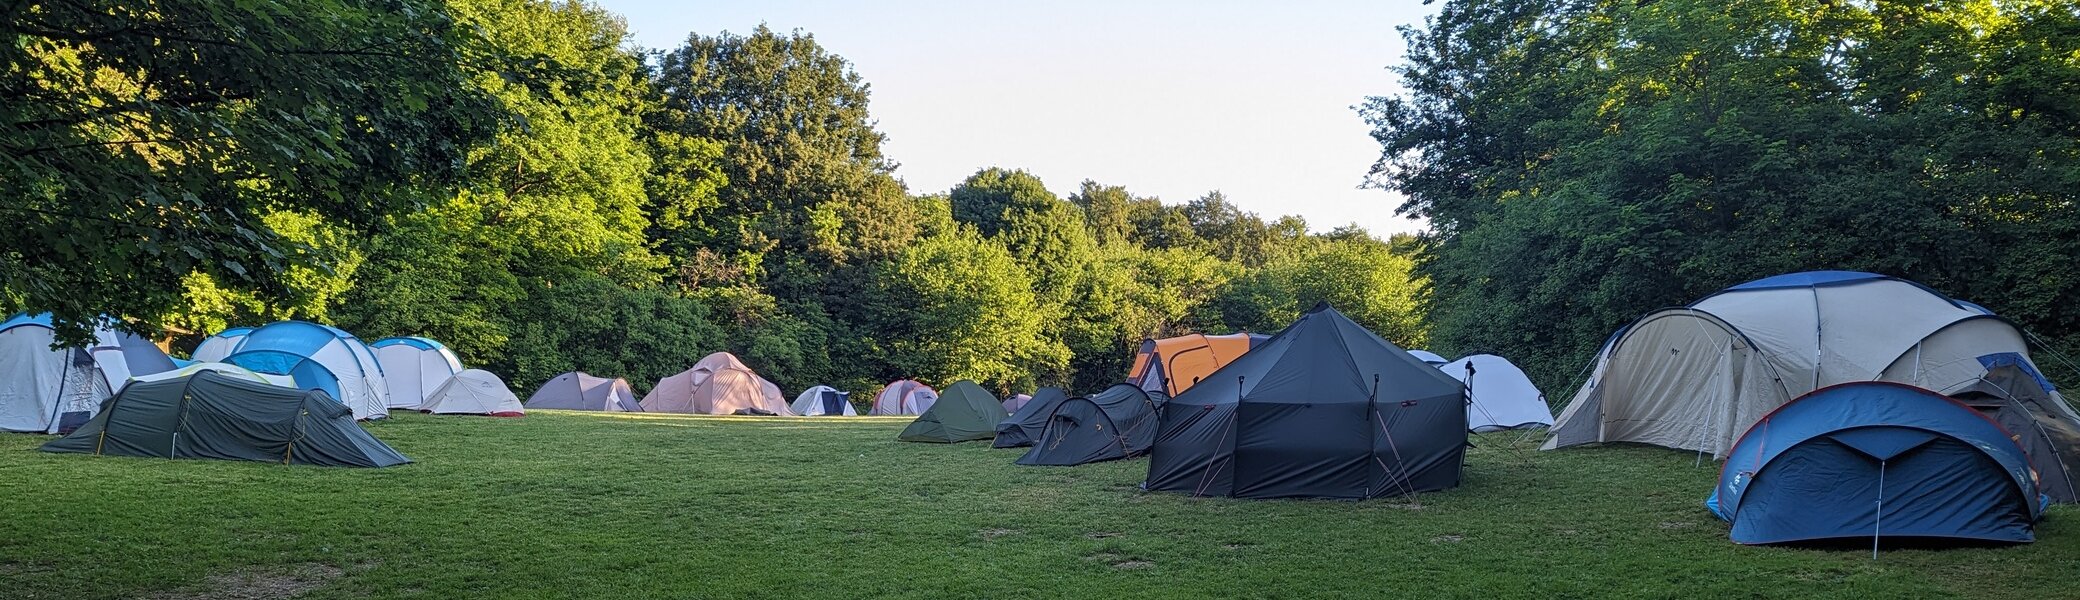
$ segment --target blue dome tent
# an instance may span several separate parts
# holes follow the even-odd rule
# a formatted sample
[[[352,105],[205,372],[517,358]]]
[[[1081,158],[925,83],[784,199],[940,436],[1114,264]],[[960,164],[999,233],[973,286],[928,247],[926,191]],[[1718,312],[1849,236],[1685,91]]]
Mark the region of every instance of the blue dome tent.
[[[1869,538],[1875,544],[1882,539],[1941,539],[2017,543],[2033,541],[2033,526],[2047,502],[2039,493],[2024,452],[1998,424],[1961,403],[1924,389],[1889,382],[1857,382],[1823,388],[1797,398],[1758,420],[1732,448],[1707,507],[1732,525],[1730,537],[1740,544],[1767,544]]]
[[[243,338],[235,349],[222,361],[250,369],[259,373],[292,376],[300,388],[323,391],[352,409],[356,419],[382,418],[388,415],[388,391],[381,369],[372,352],[353,335],[332,327],[301,321],[281,321],[255,329]]]

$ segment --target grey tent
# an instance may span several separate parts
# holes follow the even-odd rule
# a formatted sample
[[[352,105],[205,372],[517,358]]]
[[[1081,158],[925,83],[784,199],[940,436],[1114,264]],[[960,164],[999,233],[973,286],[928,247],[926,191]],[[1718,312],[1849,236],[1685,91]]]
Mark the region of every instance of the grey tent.
[[[569,372],[555,377],[538,389],[524,404],[525,409],[550,409],[628,412],[643,412],[628,383],[620,378],[609,379],[597,377],[581,372]]]
[[[994,425],[1008,416],[998,399],[971,380],[962,380],[950,386],[940,395],[937,401],[899,434],[899,441],[946,443],[987,439],[994,435]]]
[[[2017,356],[1991,355],[1980,360],[1990,366],[1982,377],[1949,395],[1988,416],[2002,426],[2022,448],[2039,479],[2039,490],[2055,502],[2066,503],[2080,502],[2080,418],[2042,375]]]
[[[358,426],[351,409],[321,391],[280,387],[213,370],[201,370],[183,377],[131,383],[105,403],[100,412],[76,431],[41,447],[44,451],[104,455],[256,461],[327,466],[383,467],[412,462]]]
[[[993,448],[1006,448],[1030,446],[1045,427],[1048,419],[1058,405],[1068,399],[1066,392],[1059,387],[1045,387],[1035,391],[1031,398],[997,425]]]
[[[1156,438],[1158,414],[1162,399],[1159,395],[1152,395],[1131,384],[1117,384],[1098,394],[1063,401],[1050,416],[1042,433],[1027,453],[1018,460],[1016,464],[1064,466],[1134,457],[1146,452]]]
[[[1467,439],[1464,385],[1360,326],[1323,303],[1265,343],[1211,374],[1202,383],[1168,401],[1160,412],[1160,432],[1152,448],[1146,489],[1253,498],[1300,497],[1362,498],[1406,494],[1457,486]]]

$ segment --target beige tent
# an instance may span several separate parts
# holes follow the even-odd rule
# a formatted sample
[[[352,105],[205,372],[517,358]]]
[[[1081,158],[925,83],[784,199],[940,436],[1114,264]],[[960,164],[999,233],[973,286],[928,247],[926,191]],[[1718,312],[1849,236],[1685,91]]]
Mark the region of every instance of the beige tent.
[[[906,379],[890,383],[874,398],[869,414],[877,416],[894,415],[920,415],[929,410],[939,397],[937,392],[921,382]]]
[[[420,411],[433,414],[466,414],[511,417],[523,416],[525,412],[521,402],[505,383],[496,375],[480,369],[468,369],[455,374],[428,396]]]
[[[660,380],[639,403],[645,412],[725,415],[729,414],[794,415],[777,386],[759,376],[733,355],[725,352],[719,352],[703,358],[688,370]]]
[[[1879,380],[1909,384],[1941,392],[1977,381],[1987,368],[1984,357],[2008,354],[2027,361],[2026,343],[2017,328],[1977,305],[1954,300],[1914,282],[1866,273],[1825,271],[1782,275],[1735,286],[1686,307],[1662,310],[1643,316],[1607,343],[1596,359],[1591,377],[1554,423],[1545,450],[1596,442],[1635,442],[1722,455],[1746,429],[1770,411],[1807,392],[1838,383]]]

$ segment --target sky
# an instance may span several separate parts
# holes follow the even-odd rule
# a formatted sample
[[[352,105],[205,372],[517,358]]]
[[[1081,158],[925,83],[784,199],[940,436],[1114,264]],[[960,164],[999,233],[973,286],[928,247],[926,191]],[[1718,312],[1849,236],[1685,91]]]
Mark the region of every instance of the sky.
[[[983,167],[1027,169],[1065,198],[1088,179],[1177,205],[1218,189],[1237,205],[1270,219],[1285,214],[1301,214],[1317,232],[1354,222],[1381,236],[1420,229],[1423,223],[1393,215],[1399,195],[1360,187],[1381,150],[1352,106],[1398,90],[1388,66],[1399,63],[1403,45],[1395,26],[1419,23],[1435,9],[1415,0],[1252,2],[1123,0],[1022,2],[890,0],[880,2],[600,0],[601,6],[625,16],[638,45],[659,50],[678,46],[689,33],[749,32],[762,23],[778,31],[805,30],[828,50],[846,58],[871,87],[871,113],[888,139],[883,149],[912,193],[943,192]]]

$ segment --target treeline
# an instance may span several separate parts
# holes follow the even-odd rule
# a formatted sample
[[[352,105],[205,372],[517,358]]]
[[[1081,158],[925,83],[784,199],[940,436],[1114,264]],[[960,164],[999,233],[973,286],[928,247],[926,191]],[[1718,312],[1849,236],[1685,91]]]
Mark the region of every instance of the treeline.
[[[1051,383],[1089,390],[1120,379],[1140,338],[1188,332],[1273,331],[1323,299],[1403,345],[1425,343],[1410,240],[1382,241],[1353,226],[1315,236],[1298,216],[1265,221],[1216,193],[1175,205],[1089,180],[1063,199],[1027,172],[986,167],[945,193],[922,194],[899,181],[869,111],[869,88],[842,58],[805,33],[695,34],[669,51],[630,51],[625,23],[590,3],[531,0],[281,0],[265,3],[143,1],[18,4],[0,78],[0,189],[12,227],[0,229],[0,308],[78,320],[120,314],[133,329],[202,332],[290,317],[332,323],[363,336],[430,335],[523,390],[565,370],[626,377],[640,387],[726,349],[789,390],[825,383],[863,391],[904,376],[940,384],[969,377],[1004,391]]]
[[[1988,307],[2048,341],[2038,361],[2057,376],[2080,376],[2066,356],[2080,354],[2080,73],[2080,10],[2070,1],[1919,0],[1732,2],[1721,0],[1453,0],[1423,27],[1404,28],[1409,55],[1399,70],[1406,93],[1370,100],[1364,110],[1386,152],[1374,173],[1380,183],[1407,195],[1404,211],[1430,221],[1420,272],[1432,285],[1428,304],[1438,347],[1495,350],[1528,366],[1550,394],[1564,393],[1611,331],[1651,308],[1683,304],[1726,286],[1766,275],[1810,269],[1854,269],[1904,276]]]

